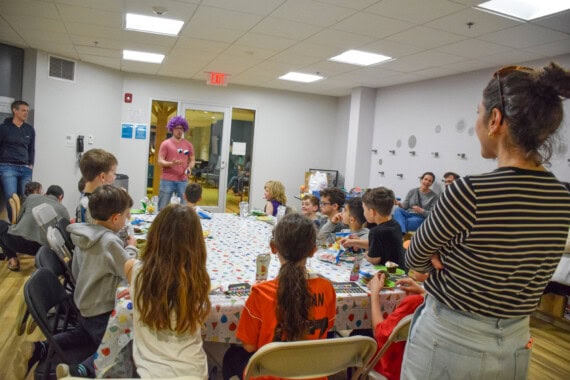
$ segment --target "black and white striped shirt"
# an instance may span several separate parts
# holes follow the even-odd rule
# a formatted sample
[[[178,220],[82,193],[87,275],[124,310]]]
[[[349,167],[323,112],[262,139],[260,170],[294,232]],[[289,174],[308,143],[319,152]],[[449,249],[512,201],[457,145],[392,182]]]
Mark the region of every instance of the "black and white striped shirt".
[[[500,168],[490,173],[466,177],[455,181],[446,188],[431,214],[421,226],[413,238],[406,257],[408,267],[421,272],[433,271],[425,284],[428,293],[436,299],[454,309],[497,318],[511,318],[529,315],[535,308],[544,289],[554,272],[563,252],[570,225],[570,193],[550,172],[525,170],[514,168]],[[439,254],[445,269],[438,271],[433,270],[430,259],[435,252]]]

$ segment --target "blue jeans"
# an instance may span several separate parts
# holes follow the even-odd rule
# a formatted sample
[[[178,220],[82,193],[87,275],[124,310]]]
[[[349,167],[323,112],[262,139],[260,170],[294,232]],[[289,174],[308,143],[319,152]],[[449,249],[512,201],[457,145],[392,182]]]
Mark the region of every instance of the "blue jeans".
[[[12,196],[13,193],[17,193],[20,197],[23,195],[26,184],[32,180],[32,169],[24,165],[4,164],[0,164],[0,179],[4,192],[5,201],[8,208],[9,219],[11,216],[11,210],[9,207],[8,199]]]
[[[188,181],[176,181],[162,180],[161,178],[160,184],[158,207],[159,211],[168,205],[174,192],[180,199],[182,204],[186,203],[183,195],[185,191]]]
[[[393,219],[397,221],[400,225],[403,234],[409,231],[416,231],[426,218],[422,215],[407,211],[399,207],[394,210]]]
[[[526,379],[530,360],[531,349],[526,347],[530,339],[529,324],[529,317],[505,319],[486,317],[467,312],[463,312],[452,309],[428,295],[424,303],[414,313],[410,334],[404,355],[401,378],[405,379]]]

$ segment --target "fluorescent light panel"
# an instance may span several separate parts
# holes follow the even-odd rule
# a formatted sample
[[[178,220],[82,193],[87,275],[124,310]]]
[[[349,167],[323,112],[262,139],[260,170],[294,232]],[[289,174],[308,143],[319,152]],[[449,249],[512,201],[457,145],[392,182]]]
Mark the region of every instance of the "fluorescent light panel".
[[[299,82],[308,83],[314,82],[323,79],[324,77],[317,75],[307,74],[295,72],[290,72],[280,77],[279,78],[279,79]]]
[[[162,63],[165,56],[162,54],[151,53],[134,51],[130,50],[123,50],[123,59],[128,60],[144,62],[153,63]]]
[[[570,0],[491,0],[478,5],[476,8],[480,8],[502,15],[512,16],[527,21],[564,11],[570,8]]]
[[[354,50],[348,50],[336,56],[328,59],[334,61],[356,65],[363,66],[367,66],[390,60],[393,58],[379,54],[371,53],[362,51]]]
[[[129,30],[175,36],[177,36],[184,23],[183,21],[176,20],[159,17],[146,16],[137,14],[127,13],[126,16],[126,29]]]

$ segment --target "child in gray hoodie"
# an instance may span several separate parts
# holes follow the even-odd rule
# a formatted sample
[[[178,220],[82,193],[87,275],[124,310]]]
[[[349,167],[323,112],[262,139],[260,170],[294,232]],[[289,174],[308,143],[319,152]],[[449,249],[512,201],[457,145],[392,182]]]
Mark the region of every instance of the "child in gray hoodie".
[[[133,205],[133,201],[126,191],[111,185],[105,185],[97,188],[90,197],[89,211],[93,219],[92,223],[78,223],[67,226],[76,247],[72,264],[72,270],[76,280],[76,286],[74,294],[74,301],[81,314],[78,326],[72,330],[54,336],[63,349],[80,345],[89,345],[94,354],[103,337],[111,313],[115,304],[115,292],[120,281],[125,279],[124,265],[127,260],[137,257],[136,240],[130,235],[127,240],[127,248],[116,233],[123,228],[130,217],[130,209]],[[47,341],[34,343],[28,342],[22,346],[14,364],[14,368],[18,378],[23,378],[33,365],[47,354]],[[81,364],[71,367],[74,375],[94,378],[93,361],[90,356]]]

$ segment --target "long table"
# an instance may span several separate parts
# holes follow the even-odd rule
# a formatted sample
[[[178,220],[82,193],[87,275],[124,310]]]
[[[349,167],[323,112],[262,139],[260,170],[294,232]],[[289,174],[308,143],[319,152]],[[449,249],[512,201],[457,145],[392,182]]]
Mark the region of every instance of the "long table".
[[[202,329],[203,339],[207,341],[229,343],[238,343],[235,335],[240,315],[248,296],[229,296],[224,292],[230,284],[247,282],[251,284],[255,284],[256,258],[258,254],[269,252],[269,240],[271,235],[272,225],[252,217],[244,219],[232,214],[213,214],[212,219],[202,219],[202,227],[205,233],[208,256],[207,265],[214,291],[210,294],[211,310]],[[96,365],[98,373],[105,371],[120,362],[120,367],[125,373],[112,372],[114,376],[127,375],[130,370],[127,356],[131,353],[124,351],[132,339],[132,300],[117,299],[115,309],[112,314],[105,335],[96,355]],[[362,292],[343,294],[337,292],[337,312],[334,330],[347,330],[361,328],[371,328],[369,296],[363,288]],[[334,264],[313,258],[307,262],[308,270],[335,282],[348,282],[352,267],[351,263],[341,262]],[[383,314],[391,312],[406,294],[398,289],[381,291]],[[279,262],[273,254],[268,271],[268,279],[275,278],[279,270]],[[141,216],[143,228],[152,221],[152,216]],[[375,269],[369,263],[362,263],[362,270],[371,272]]]

